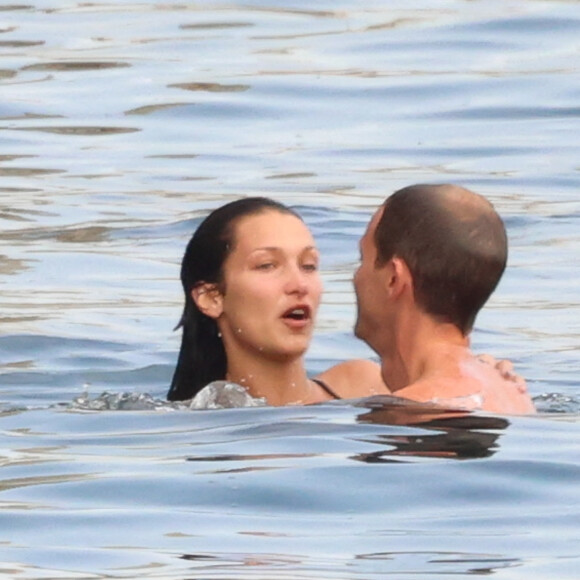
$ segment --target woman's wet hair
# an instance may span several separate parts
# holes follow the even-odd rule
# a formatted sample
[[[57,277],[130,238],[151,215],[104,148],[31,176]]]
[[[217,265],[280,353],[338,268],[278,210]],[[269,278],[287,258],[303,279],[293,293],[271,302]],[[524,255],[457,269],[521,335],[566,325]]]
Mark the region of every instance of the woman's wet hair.
[[[227,257],[234,249],[237,222],[244,217],[259,214],[265,211],[275,211],[300,217],[296,212],[281,203],[265,197],[248,197],[228,203],[211,212],[202,222],[194,233],[187,246],[181,263],[181,280],[185,296],[185,303],[182,316],[176,328],[182,328],[182,340],[178,360],[167,396],[168,400],[174,401],[191,399],[205,386],[213,381],[226,379],[227,359],[216,321],[201,312],[192,297],[192,290],[203,284],[214,284],[221,293],[226,292],[223,267]]]

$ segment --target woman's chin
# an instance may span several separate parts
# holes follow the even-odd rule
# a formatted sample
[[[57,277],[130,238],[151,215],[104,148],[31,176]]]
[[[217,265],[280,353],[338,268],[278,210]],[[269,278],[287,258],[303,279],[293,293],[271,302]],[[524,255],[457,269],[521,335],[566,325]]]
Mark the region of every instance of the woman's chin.
[[[310,342],[309,340],[300,342],[296,341],[292,344],[276,345],[269,348],[267,347],[260,348],[260,352],[265,357],[283,362],[289,362],[293,360],[301,358],[306,354]]]

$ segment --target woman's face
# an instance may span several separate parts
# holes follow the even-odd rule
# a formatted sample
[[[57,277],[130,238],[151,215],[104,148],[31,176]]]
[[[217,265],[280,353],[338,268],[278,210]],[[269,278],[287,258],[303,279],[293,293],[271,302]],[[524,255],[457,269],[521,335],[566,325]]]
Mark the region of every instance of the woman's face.
[[[259,214],[243,217],[236,225],[234,235],[234,248],[224,263],[224,292],[221,298],[221,312],[218,323],[227,352],[233,350],[250,352],[279,360],[302,355],[308,349],[322,290],[318,269],[319,256],[311,233],[302,221],[293,215],[271,210],[267,210]]]

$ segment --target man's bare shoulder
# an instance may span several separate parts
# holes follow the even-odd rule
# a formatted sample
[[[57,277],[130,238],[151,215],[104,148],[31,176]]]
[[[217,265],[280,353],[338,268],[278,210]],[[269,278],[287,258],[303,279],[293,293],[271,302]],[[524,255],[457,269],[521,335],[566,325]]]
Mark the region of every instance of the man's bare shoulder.
[[[497,368],[474,356],[462,362],[457,372],[439,375],[435,374],[428,375],[406,387],[397,391],[394,395],[420,402],[427,402],[437,404],[449,408],[454,408],[464,410],[480,410],[502,414],[535,414],[535,408],[524,383],[502,375]]]

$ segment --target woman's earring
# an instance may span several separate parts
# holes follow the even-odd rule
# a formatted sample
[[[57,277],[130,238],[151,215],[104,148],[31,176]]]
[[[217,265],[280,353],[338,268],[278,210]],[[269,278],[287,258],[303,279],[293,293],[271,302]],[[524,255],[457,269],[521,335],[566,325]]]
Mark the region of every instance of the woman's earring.
[[[218,338],[221,338],[222,336],[222,335],[221,331],[218,331],[217,334]]]

